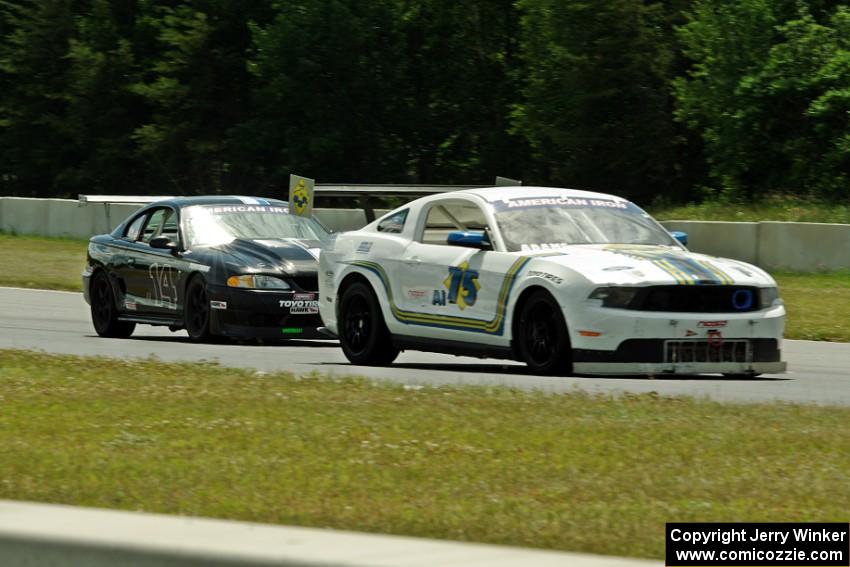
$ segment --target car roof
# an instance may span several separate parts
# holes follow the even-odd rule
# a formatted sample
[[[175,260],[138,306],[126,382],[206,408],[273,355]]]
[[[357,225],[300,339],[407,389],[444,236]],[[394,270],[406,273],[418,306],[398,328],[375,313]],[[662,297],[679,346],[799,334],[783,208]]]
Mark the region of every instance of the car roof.
[[[624,198],[614,195],[596,192],[575,189],[533,186],[501,186],[494,187],[470,189],[457,192],[477,195],[489,202],[493,202],[521,198],[529,199],[540,198],[553,198],[566,197],[575,198],[606,199],[627,202]]]
[[[154,202],[149,206],[156,206],[169,205],[173,207],[180,208],[196,205],[222,205],[237,204],[267,206],[271,205],[280,206],[288,206],[288,202],[277,199],[258,197],[230,195],[213,195],[209,196],[200,196],[174,197]]]

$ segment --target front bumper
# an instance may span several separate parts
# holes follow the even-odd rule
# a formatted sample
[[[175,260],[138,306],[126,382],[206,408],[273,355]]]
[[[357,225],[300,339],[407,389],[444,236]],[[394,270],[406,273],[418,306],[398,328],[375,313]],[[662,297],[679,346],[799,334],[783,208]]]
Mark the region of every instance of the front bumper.
[[[281,292],[277,291],[237,289],[224,286],[210,286],[209,293],[211,304],[211,331],[215,334],[232,338],[287,339],[328,339],[328,335],[319,330],[323,326],[318,311],[318,292],[305,293],[291,291]]]
[[[742,313],[674,313],[605,308],[585,304],[586,309],[573,311],[565,310],[573,351],[574,370],[578,373],[595,374],[699,374],[703,373],[748,374],[779,373],[786,371],[786,364],[781,361],[781,339],[784,328],[785,310],[781,304],[761,311]]]
[[[779,362],[723,363],[600,363],[591,362],[574,363],[573,368],[576,374],[631,375],[654,375],[667,374],[682,375],[705,374],[773,374],[786,372],[787,367],[786,362]]]
[[[84,299],[88,305],[91,303],[90,296],[90,282],[92,275],[92,273],[88,268],[82,272],[81,276]]]

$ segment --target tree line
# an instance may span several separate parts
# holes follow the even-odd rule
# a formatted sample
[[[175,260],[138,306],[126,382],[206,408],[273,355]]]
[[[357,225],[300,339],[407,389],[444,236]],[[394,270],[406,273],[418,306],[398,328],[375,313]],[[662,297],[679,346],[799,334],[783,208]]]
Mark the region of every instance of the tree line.
[[[804,193],[835,199],[846,196],[850,162],[850,6],[831,0],[0,0],[0,194],[74,197],[77,193],[152,194],[246,193],[260,195],[284,195],[289,173],[308,175],[322,182],[377,183],[487,183],[497,174],[531,183],[610,191],[645,203],[657,198],[681,200],[717,193],[750,199],[770,191]]]

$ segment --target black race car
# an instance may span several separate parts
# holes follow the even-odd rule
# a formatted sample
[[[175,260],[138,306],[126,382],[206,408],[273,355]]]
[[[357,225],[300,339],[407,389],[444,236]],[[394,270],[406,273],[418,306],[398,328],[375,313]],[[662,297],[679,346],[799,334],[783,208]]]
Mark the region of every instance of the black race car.
[[[138,323],[167,326],[174,331],[185,328],[192,339],[203,340],[216,336],[239,338],[283,339],[292,338],[329,338],[322,330],[318,307],[318,254],[321,243],[331,238],[329,231],[316,220],[291,214],[285,201],[249,197],[215,196],[211,197],[183,197],[161,200],[146,206],[129,217],[111,233],[91,237],[83,280],[85,299],[90,305],[93,325],[98,335],[108,337],[129,337]]]

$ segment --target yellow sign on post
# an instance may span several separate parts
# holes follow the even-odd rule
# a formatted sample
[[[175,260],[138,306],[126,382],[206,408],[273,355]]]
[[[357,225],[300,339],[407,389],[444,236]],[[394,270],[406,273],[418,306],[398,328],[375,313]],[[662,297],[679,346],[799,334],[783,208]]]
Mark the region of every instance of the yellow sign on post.
[[[289,196],[289,210],[291,214],[308,217],[312,216],[315,180],[292,174],[290,175]]]

